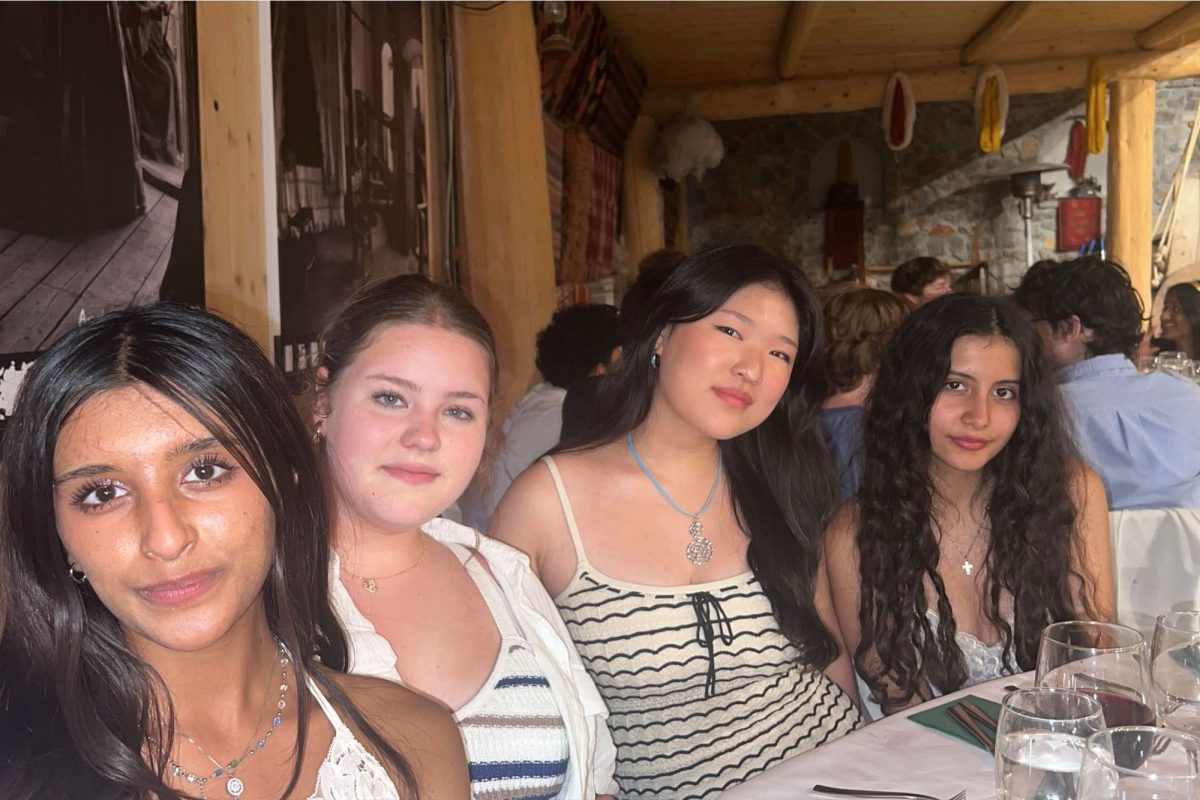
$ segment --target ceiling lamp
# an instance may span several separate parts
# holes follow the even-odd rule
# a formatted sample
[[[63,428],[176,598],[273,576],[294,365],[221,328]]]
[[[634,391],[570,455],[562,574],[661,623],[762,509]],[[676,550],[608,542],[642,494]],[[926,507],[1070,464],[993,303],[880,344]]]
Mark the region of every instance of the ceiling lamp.
[[[569,53],[572,49],[571,41],[565,36],[566,22],[568,15],[568,4],[560,0],[547,0],[542,4],[543,16],[547,23],[547,34],[540,44],[540,49],[543,54],[560,54]]]

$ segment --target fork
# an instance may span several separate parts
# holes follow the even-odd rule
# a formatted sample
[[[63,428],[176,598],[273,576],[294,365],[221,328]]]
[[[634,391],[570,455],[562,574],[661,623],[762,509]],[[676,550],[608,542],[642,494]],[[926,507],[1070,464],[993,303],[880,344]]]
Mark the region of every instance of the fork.
[[[863,798],[876,798],[898,800],[942,800],[929,795],[914,793],[873,790],[862,790],[827,786],[818,784],[813,786],[812,791],[823,794],[858,797]],[[967,791],[963,790],[952,796],[949,800],[965,800]]]

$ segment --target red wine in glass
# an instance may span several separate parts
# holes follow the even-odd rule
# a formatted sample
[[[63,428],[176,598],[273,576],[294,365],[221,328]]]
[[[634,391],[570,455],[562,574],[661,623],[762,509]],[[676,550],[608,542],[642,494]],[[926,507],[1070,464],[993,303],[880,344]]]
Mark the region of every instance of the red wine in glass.
[[[1116,691],[1088,688],[1078,688],[1080,692],[1095,697],[1101,707],[1106,726],[1110,729],[1119,726],[1156,726],[1156,717],[1153,709],[1139,699]],[[1114,759],[1119,766],[1132,769],[1138,768],[1150,754],[1147,748],[1150,743],[1138,737],[1126,737],[1120,740],[1121,744],[1116,746],[1118,752],[1114,752]]]

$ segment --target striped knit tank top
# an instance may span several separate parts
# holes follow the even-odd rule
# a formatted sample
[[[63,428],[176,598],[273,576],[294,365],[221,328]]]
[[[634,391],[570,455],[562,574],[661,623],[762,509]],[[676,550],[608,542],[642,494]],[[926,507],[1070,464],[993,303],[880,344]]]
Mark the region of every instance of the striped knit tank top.
[[[534,654],[514,623],[495,580],[463,546],[451,544],[449,548],[461,561],[489,607],[501,636],[501,643],[493,669],[480,691],[454,714],[464,742],[473,800],[553,800],[559,797],[568,770],[569,746],[565,725],[547,680]]]
[[[617,749],[616,776],[621,798],[667,800],[709,799],[788,758],[835,739],[860,726],[860,715],[849,697],[819,670],[807,668],[778,628],[767,597],[752,572],[715,582],[674,587],[659,587],[626,582],[606,576],[588,563],[562,479],[552,458],[545,457],[576,552],[578,565],[571,582],[555,599],[584,663],[610,710],[608,722]]]

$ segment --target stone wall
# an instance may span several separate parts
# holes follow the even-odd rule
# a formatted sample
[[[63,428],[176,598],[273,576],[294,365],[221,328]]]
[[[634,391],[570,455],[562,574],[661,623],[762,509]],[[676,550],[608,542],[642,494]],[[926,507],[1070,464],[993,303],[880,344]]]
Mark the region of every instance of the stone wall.
[[[689,227],[693,249],[738,242],[755,242],[777,250],[801,265],[813,280],[824,281],[823,201],[809,184],[830,168],[813,158],[819,151],[834,159],[829,143],[845,138],[877,150],[881,175],[857,175],[866,197],[865,248],[868,265],[893,265],[916,255],[932,255],[951,263],[970,263],[977,257],[989,263],[995,287],[1015,285],[1025,270],[1025,237],[1017,201],[1010,196],[1008,180],[994,176],[1009,161],[1063,163],[1072,120],[1084,114],[1083,91],[1012,98],[1002,152],[984,156],[977,145],[970,102],[918,103],[912,145],[894,154],[883,143],[880,110],[767,118],[714,123],[727,148],[724,162],[698,182],[689,181]],[[1200,79],[1160,83],[1155,145],[1155,207],[1166,191],[1188,137],[1189,128],[1200,94]],[[1033,232],[1035,258],[1061,258],[1070,254],[1055,252],[1056,203],[1049,199],[1034,207]],[[1044,174],[1049,196],[1065,196],[1074,183],[1062,172]],[[1088,157],[1086,173],[1105,186],[1106,153]]]

